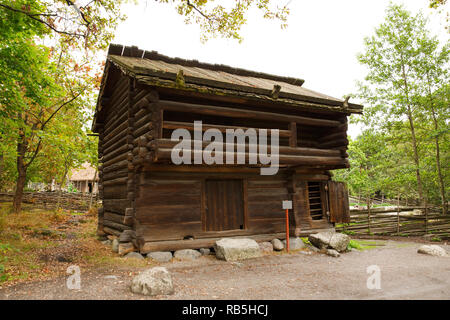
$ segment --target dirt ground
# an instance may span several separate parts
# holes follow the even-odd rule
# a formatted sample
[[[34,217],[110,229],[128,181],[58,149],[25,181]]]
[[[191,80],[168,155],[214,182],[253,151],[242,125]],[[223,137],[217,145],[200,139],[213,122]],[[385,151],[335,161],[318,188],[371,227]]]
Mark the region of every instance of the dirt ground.
[[[50,280],[22,283],[6,288],[0,289],[0,300],[19,299],[233,299],[286,299],[290,300],[309,299],[450,299],[450,257],[434,257],[417,253],[417,248],[424,243],[389,240],[366,240],[370,248],[362,251],[353,250],[336,258],[308,251],[286,254],[271,254],[255,259],[238,262],[219,261],[213,256],[205,256],[193,261],[177,261],[161,264],[171,272],[175,288],[175,294],[170,296],[147,297],[131,293],[129,287],[133,276],[146,268],[123,265],[105,268],[81,268],[81,290],[69,290],[66,286],[66,277],[60,277]],[[367,289],[368,272],[367,266],[377,265],[381,272],[381,289]],[[450,251],[450,245],[439,243],[445,250]]]

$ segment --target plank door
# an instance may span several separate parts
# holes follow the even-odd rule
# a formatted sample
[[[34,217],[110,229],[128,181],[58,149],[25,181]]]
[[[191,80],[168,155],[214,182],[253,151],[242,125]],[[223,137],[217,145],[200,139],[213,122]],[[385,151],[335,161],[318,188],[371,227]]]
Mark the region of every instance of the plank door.
[[[243,187],[243,180],[205,180],[205,190],[206,204],[205,211],[206,215],[205,220],[205,231],[219,231],[240,229],[244,229],[244,210]]]
[[[342,182],[328,181],[328,194],[329,202],[330,222],[343,223],[349,223],[350,221],[349,203],[348,198],[348,193],[347,189],[346,184]]]

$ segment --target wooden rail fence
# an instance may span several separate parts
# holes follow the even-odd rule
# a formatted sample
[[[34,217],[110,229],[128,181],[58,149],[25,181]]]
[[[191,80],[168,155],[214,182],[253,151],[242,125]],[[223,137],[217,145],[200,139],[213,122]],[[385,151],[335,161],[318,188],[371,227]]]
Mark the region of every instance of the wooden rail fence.
[[[89,207],[91,195],[89,194],[76,193],[72,193],[62,192],[60,199],[58,192],[24,192],[22,203],[32,204],[37,207],[45,209],[55,209],[58,205],[58,197],[59,199],[59,207],[63,209],[81,211],[85,211],[89,210]],[[0,202],[12,202],[13,198],[13,193],[0,193]],[[94,207],[99,205],[98,198],[95,194],[92,200],[92,204]]]
[[[436,208],[422,207],[398,207],[386,210],[385,208],[375,208],[368,210],[351,210],[350,215],[350,223],[336,225],[336,231],[343,232],[354,235],[369,235],[421,236],[429,234],[445,239],[450,238],[450,215],[444,215],[437,213]],[[420,214],[406,214],[405,211],[421,210]]]

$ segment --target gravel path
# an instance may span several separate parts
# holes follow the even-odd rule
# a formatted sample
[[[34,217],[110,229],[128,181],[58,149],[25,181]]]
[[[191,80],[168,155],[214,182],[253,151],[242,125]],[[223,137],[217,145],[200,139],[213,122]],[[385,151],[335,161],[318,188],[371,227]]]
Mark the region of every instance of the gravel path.
[[[388,240],[377,243],[384,245],[366,251],[353,251],[334,258],[322,254],[307,252],[301,252],[290,254],[272,254],[255,259],[234,263],[215,260],[214,256],[202,257],[192,262],[176,261],[160,265],[167,267],[172,274],[175,287],[175,295],[152,298],[132,294],[129,289],[131,280],[140,270],[128,268],[81,270],[81,290],[67,290],[65,277],[47,281],[21,284],[0,290],[0,299],[290,299],[450,299],[450,258],[436,257],[418,254],[417,250],[421,243],[411,242],[403,242]],[[366,283],[369,276],[365,269],[371,265],[378,265],[381,271],[381,289],[368,289]],[[450,253],[450,245],[440,245],[446,249]]]

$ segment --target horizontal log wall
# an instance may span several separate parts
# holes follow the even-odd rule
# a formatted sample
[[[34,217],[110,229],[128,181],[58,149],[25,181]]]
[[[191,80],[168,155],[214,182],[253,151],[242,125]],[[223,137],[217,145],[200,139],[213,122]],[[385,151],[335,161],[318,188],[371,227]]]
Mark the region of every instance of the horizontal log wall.
[[[231,236],[238,236],[279,233],[285,231],[285,216],[281,205],[283,200],[291,199],[287,185],[287,179],[285,174],[274,176],[261,176],[257,173],[243,172],[238,170],[225,172],[185,172],[181,170],[170,172],[169,168],[159,171],[150,167],[139,173],[137,178],[136,209],[136,218],[139,222],[139,226],[136,232],[144,237],[147,249],[149,243],[161,241],[181,241],[186,238],[203,239]],[[205,231],[204,217],[203,212],[204,208],[203,201],[205,179],[242,179],[244,184],[244,194],[245,230]],[[331,224],[325,223],[314,225],[308,223],[300,226],[302,230],[312,232],[318,228],[331,228]],[[304,178],[328,179],[329,175],[323,174],[305,174]],[[296,227],[294,216],[291,214],[291,233],[293,234]]]
[[[249,228],[258,233],[274,233],[285,232],[285,213],[282,207],[282,200],[291,200],[291,196],[289,195],[286,178],[282,177],[274,177],[271,179],[261,179],[257,177],[247,179],[248,222]],[[290,224],[291,234],[295,228],[295,225],[293,215],[290,215]]]
[[[173,183],[171,187],[163,183],[164,179],[155,178],[140,169],[155,161],[163,160],[168,164],[171,156],[171,149],[174,143],[167,139],[167,133],[177,128],[193,129],[191,120],[198,116],[206,120],[203,129],[216,128],[223,132],[226,128],[239,129],[258,128],[263,129],[280,128],[280,163],[296,166],[313,167],[323,167],[328,169],[348,167],[346,150],[348,141],[346,141],[347,120],[345,116],[333,117],[329,114],[320,116],[296,114],[280,114],[274,110],[270,112],[226,106],[204,105],[190,102],[172,101],[170,97],[165,96],[160,100],[158,93],[150,88],[136,84],[132,78],[120,76],[104,110],[103,124],[98,124],[100,137],[99,148],[100,165],[99,169],[100,181],[99,192],[104,201],[104,207],[99,212],[99,229],[106,233],[119,234],[124,230],[132,229],[136,231],[134,238],[140,248],[144,242],[164,240],[178,240],[188,236],[201,237],[213,237],[218,234],[203,231],[201,195],[204,177],[201,173],[180,178],[181,173],[168,174],[173,181],[184,180],[184,184]],[[230,234],[250,234],[279,232],[282,227],[282,219],[277,216],[282,198],[293,194],[287,186],[279,186],[269,190],[258,186],[260,175],[253,181],[249,173],[245,189],[248,194],[246,230],[239,230]],[[323,173],[309,172],[304,177],[316,181],[321,181],[329,177]],[[308,230],[318,228],[317,224],[307,223],[296,226]],[[176,190],[177,198],[171,197],[166,188],[182,188]],[[242,178],[242,174],[234,173],[235,178]],[[279,178],[268,177],[275,183]],[[294,216],[293,225],[297,221]],[[171,118],[174,113],[177,117]],[[266,219],[272,219],[270,223]]]
[[[129,177],[127,154],[129,150],[128,144],[129,122],[130,84],[130,78],[122,76],[118,80],[109,100],[109,103],[106,108],[104,122],[100,132],[99,147],[99,174],[101,195],[103,202],[103,208],[99,212],[99,233],[103,233],[115,235],[119,235],[122,231],[131,229],[132,228],[124,223],[124,219],[126,208],[130,207],[130,202],[128,196],[127,182]]]
[[[277,110],[271,110],[271,112],[256,110],[256,107],[251,109],[242,106],[214,105],[204,105],[205,101],[198,101],[198,103],[175,101],[170,101],[171,97],[166,97],[160,101],[160,105],[166,115],[164,117],[163,128],[168,131],[163,137],[170,137],[170,133],[169,129],[184,128],[190,131],[193,131],[193,120],[203,120],[203,131],[212,128],[216,128],[223,132],[228,128],[233,129],[241,129],[246,130],[250,128],[280,129],[280,145],[318,148],[322,148],[321,143],[329,143],[330,139],[322,142],[322,138],[333,134],[338,130],[339,135],[346,132],[343,124],[346,120],[346,116],[331,117],[327,119],[319,116],[310,115],[304,116],[299,113],[293,114],[284,114]],[[334,139],[331,144],[334,147]]]
[[[176,175],[168,175],[164,173],[141,172],[137,181],[137,190],[135,203],[136,207],[136,218],[139,222],[139,227],[136,231],[143,236],[146,242],[150,241],[167,240],[181,240],[185,237],[192,236],[196,236],[202,232],[201,191],[201,181],[197,179],[184,175],[180,173]]]
[[[214,127],[223,133],[228,129],[241,129],[245,131],[251,128],[255,128],[257,132],[263,129],[267,129],[270,135],[270,129],[279,129],[280,139],[280,164],[321,167],[330,169],[345,168],[349,166],[348,160],[346,135],[347,125],[347,117],[342,115],[334,117],[330,114],[325,117],[321,115],[316,117],[312,115],[290,114],[277,113],[273,110],[269,112],[227,105],[223,106],[205,105],[201,100],[197,103],[170,100],[175,97],[167,96],[160,98],[157,92],[143,85],[135,93],[131,107],[133,119],[128,119],[128,124],[119,122],[126,116],[110,120],[115,125],[114,129],[105,129],[105,149],[107,153],[104,158],[104,164],[109,165],[126,160],[126,155],[122,152],[131,146],[132,165],[137,166],[149,161],[170,163],[172,143],[164,142],[167,148],[161,148],[161,144],[151,144],[159,140],[170,140],[172,130],[183,128],[193,133],[193,122],[198,119],[203,121],[203,132]],[[131,129],[133,139],[126,138]]]
[[[331,149],[340,150],[343,157],[347,158],[346,150],[348,149],[348,144],[349,142],[347,138],[348,122],[347,117],[339,117],[340,125],[335,127],[324,130],[318,141],[317,147],[323,149]]]

